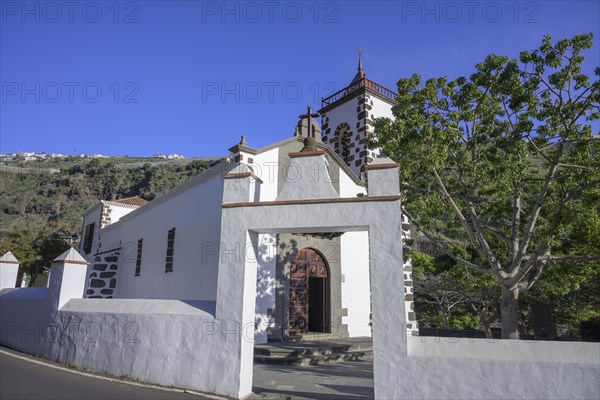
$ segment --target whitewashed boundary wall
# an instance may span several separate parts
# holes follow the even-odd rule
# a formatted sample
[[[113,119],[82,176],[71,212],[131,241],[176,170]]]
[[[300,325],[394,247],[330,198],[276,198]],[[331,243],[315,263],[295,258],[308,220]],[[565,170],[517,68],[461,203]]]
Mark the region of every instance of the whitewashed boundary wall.
[[[185,388],[235,397],[239,396],[238,384],[230,371],[238,371],[239,365],[238,343],[243,340],[253,341],[254,325],[245,329],[235,321],[218,321],[214,318],[215,302],[205,301],[123,299],[106,300],[100,299],[82,299],[86,276],[85,260],[72,249],[53,263],[49,288],[5,289],[0,292],[0,344],[23,352],[40,356],[54,361],[116,376],[128,375],[148,382]]]
[[[600,398],[600,343],[542,341],[538,342],[478,339],[421,337],[409,336],[407,342],[408,356],[397,355],[391,370],[375,370],[376,379],[385,382],[385,386],[379,386],[375,398],[404,399],[433,399],[596,399]]]

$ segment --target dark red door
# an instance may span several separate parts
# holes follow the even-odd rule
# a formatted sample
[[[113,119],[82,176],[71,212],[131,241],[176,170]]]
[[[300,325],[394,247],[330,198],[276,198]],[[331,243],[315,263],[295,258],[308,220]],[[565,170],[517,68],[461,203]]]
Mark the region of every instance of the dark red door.
[[[290,283],[289,328],[289,336],[300,336],[309,332],[328,332],[329,326],[328,276],[328,270],[324,259],[313,249],[306,248],[301,250],[291,266]]]

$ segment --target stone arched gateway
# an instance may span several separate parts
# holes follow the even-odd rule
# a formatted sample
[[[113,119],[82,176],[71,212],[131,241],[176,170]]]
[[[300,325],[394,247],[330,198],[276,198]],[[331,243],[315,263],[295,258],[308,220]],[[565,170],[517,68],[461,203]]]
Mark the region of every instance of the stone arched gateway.
[[[317,250],[310,248],[304,248],[299,251],[290,268],[289,331],[290,336],[301,336],[310,332],[326,333],[330,331],[330,297],[329,270],[326,260]]]

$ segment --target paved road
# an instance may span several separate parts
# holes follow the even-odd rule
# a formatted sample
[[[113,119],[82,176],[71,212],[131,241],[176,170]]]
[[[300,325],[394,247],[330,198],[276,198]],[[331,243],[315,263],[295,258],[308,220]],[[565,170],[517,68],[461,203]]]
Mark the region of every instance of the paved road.
[[[213,400],[218,397],[203,397],[187,393],[168,391],[91,377],[21,359],[0,352],[0,400],[26,399],[63,400],[123,400],[127,399],[138,400],[185,400]],[[300,367],[256,364],[254,368],[254,393],[248,400],[301,400],[309,399],[338,400],[362,400],[373,399],[373,361],[351,361],[337,364],[330,364],[307,367]],[[30,360],[35,358],[19,353],[15,353]],[[2,351],[13,352],[3,348]]]
[[[191,394],[183,393],[138,386],[81,375],[23,360],[0,352],[0,399],[44,399],[51,400],[55,399],[92,400],[115,400],[126,399],[153,400],[172,399],[176,400],[183,399],[200,400],[204,398]]]

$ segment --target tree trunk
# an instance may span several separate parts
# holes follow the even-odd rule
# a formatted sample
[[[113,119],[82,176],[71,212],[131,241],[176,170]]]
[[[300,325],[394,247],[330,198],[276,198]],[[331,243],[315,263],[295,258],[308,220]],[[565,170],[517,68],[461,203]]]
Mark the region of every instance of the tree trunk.
[[[30,280],[27,286],[29,288],[33,287],[33,285],[35,281],[38,277],[40,273],[40,269],[42,269],[38,266],[36,266],[35,271],[35,272],[30,275]]]
[[[492,334],[490,326],[490,324],[485,324],[483,327],[484,332],[487,339],[492,339]]]
[[[445,313],[447,312],[442,312],[443,316],[444,326],[445,329],[449,329],[449,316]]]
[[[491,325],[492,320],[485,317],[485,312],[484,314],[480,314],[480,322],[486,338],[490,339],[492,338]]]
[[[502,328],[501,339],[519,339],[518,324],[518,319],[519,315],[518,310],[518,287],[510,288],[502,285],[501,314],[501,322]]]

